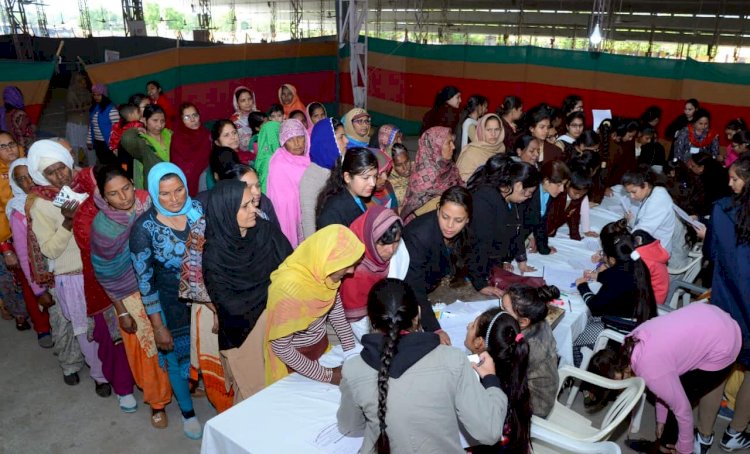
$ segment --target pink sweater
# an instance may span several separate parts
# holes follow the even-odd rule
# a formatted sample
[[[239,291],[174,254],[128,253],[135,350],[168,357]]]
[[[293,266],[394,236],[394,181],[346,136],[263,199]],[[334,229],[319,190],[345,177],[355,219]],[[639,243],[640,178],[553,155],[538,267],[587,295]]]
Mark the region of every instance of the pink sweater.
[[[10,219],[10,225],[14,242],[14,248],[24,274],[32,290],[37,297],[46,291],[45,287],[41,287],[34,282],[31,275],[28,252],[27,239],[27,226],[26,217],[18,211],[14,210]]]
[[[657,397],[656,414],[657,423],[666,423],[668,408],[675,414],[679,428],[679,435],[676,448],[679,453],[692,453],[693,435],[693,418],[692,409],[679,378],[683,374],[691,370],[718,371],[734,363],[739,353],[742,343],[742,338],[739,326],[729,315],[721,309],[704,303],[693,303],[674,312],[651,319],[635,329],[631,335],[639,340],[633,350],[631,357],[631,365],[635,374],[644,379],[647,386]]]

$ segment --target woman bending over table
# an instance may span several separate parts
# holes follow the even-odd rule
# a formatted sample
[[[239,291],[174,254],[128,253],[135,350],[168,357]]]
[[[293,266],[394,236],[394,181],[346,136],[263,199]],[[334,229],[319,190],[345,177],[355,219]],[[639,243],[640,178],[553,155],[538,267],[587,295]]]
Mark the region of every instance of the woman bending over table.
[[[519,444],[528,444],[528,415],[516,416],[520,411],[508,410],[508,399],[502,389],[501,380],[495,374],[495,360],[508,364],[512,351],[528,355],[528,348],[522,337],[517,342],[517,326],[511,317],[498,317],[491,332],[490,353],[482,353],[482,365],[471,365],[461,350],[441,345],[437,334],[420,330],[420,306],[408,285],[398,279],[387,279],[376,283],[368,297],[368,314],[373,326],[373,333],[362,336],[363,352],[344,363],[340,405],[337,415],[339,431],[343,433],[364,432],[363,453],[422,453],[426,452],[463,453],[459,432],[461,428],[477,442],[486,445],[494,445],[501,439],[507,418]],[[482,378],[478,381],[474,371]]]
[[[421,321],[423,329],[427,332],[435,332],[439,335],[441,343],[450,345],[449,336],[441,328],[426,294],[437,288],[443,278],[451,276],[453,282],[462,282],[466,274],[467,261],[470,253],[470,236],[467,228],[472,211],[472,197],[468,190],[459,186],[453,186],[442,194],[435,213],[418,217],[403,229],[403,237],[410,259],[408,271],[404,280],[408,283],[414,292],[421,309]]]
[[[473,176],[468,185],[474,199],[472,231],[474,241],[472,259],[470,263],[470,277],[475,288],[485,295],[500,297],[500,291],[487,285],[493,267],[500,266],[509,271],[513,270],[512,260],[516,260],[522,273],[535,270],[527,264],[523,240],[524,211],[520,205],[531,197],[539,184],[539,173],[533,166],[501,156],[497,156],[490,159],[481,170]]]
[[[553,286],[545,286],[534,288],[524,285],[514,285],[507,289],[503,296],[501,309],[516,319],[529,349],[527,377],[532,413],[540,417],[546,417],[552,409],[557,395],[559,377],[557,370],[558,360],[556,343],[551,328],[547,322],[548,302],[560,296],[559,290]],[[492,318],[500,310],[496,308],[483,312],[467,327],[466,348],[476,354],[486,350],[485,334]]]
[[[707,453],[713,442],[713,429],[721,401],[724,384],[731,371],[742,345],[742,335],[739,327],[731,316],[718,307],[702,303],[694,303],[670,313],[649,320],[634,330],[626,339],[619,353],[613,355],[610,350],[599,351],[592,359],[592,364],[600,364],[602,374],[612,379],[619,379],[637,376],[642,378],[651,392],[656,396],[656,435],[660,442],[661,452],[676,452],[680,454]],[[694,437],[693,406],[698,403],[698,417],[697,432]]]
[[[321,366],[318,360],[328,348],[328,339],[326,335],[326,322],[330,322],[339,338],[345,352],[354,349],[355,341],[351,328],[346,320],[342,303],[336,297],[337,290],[344,276],[353,272],[355,264],[363,257],[365,247],[349,229],[340,225],[331,225],[320,230],[304,241],[271,275],[271,283],[268,290],[267,314],[267,326],[265,331],[264,350],[266,386],[295,371],[313,380],[338,384],[341,379],[341,367],[331,369]]]

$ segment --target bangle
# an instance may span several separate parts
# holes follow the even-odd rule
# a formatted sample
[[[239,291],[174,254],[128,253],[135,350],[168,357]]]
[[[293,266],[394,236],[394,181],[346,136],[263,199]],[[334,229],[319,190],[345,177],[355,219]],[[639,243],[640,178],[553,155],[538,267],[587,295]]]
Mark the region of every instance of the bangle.
[[[120,314],[119,313],[118,318],[123,318],[127,316],[131,316],[132,315],[128,313],[130,312],[124,312]]]

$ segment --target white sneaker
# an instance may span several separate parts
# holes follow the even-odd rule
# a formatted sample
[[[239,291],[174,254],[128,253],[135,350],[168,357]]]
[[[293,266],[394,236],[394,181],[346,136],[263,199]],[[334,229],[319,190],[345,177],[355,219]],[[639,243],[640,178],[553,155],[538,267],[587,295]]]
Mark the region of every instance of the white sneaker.
[[[730,434],[727,429],[724,434],[720,443],[720,447],[725,451],[730,452],[735,451],[741,449],[745,449],[750,448],[750,435],[747,431],[734,434]]]
[[[126,413],[132,413],[136,412],[137,408],[137,402],[135,398],[132,393],[131,394],[120,396],[119,394],[117,397],[119,402],[119,406],[122,411]]]
[[[694,437],[694,441],[693,454],[708,454],[711,447],[714,441],[714,437],[713,433],[708,439],[705,439],[696,429]]]
[[[186,419],[183,416],[183,430],[185,435],[189,438],[194,440],[198,440],[202,438],[202,428],[201,423],[196,416]]]

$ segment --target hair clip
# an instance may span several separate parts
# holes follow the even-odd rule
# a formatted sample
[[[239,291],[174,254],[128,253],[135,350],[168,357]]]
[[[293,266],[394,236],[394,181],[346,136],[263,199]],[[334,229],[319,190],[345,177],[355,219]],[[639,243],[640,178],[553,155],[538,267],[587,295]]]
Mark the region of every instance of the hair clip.
[[[506,313],[508,313],[503,310],[502,310],[496,314],[492,319],[488,327],[485,337],[485,344],[488,348],[489,346],[489,342],[491,330],[493,326],[496,321],[502,314]]]
[[[518,343],[525,338],[522,332],[519,332],[515,337],[515,342]]]

